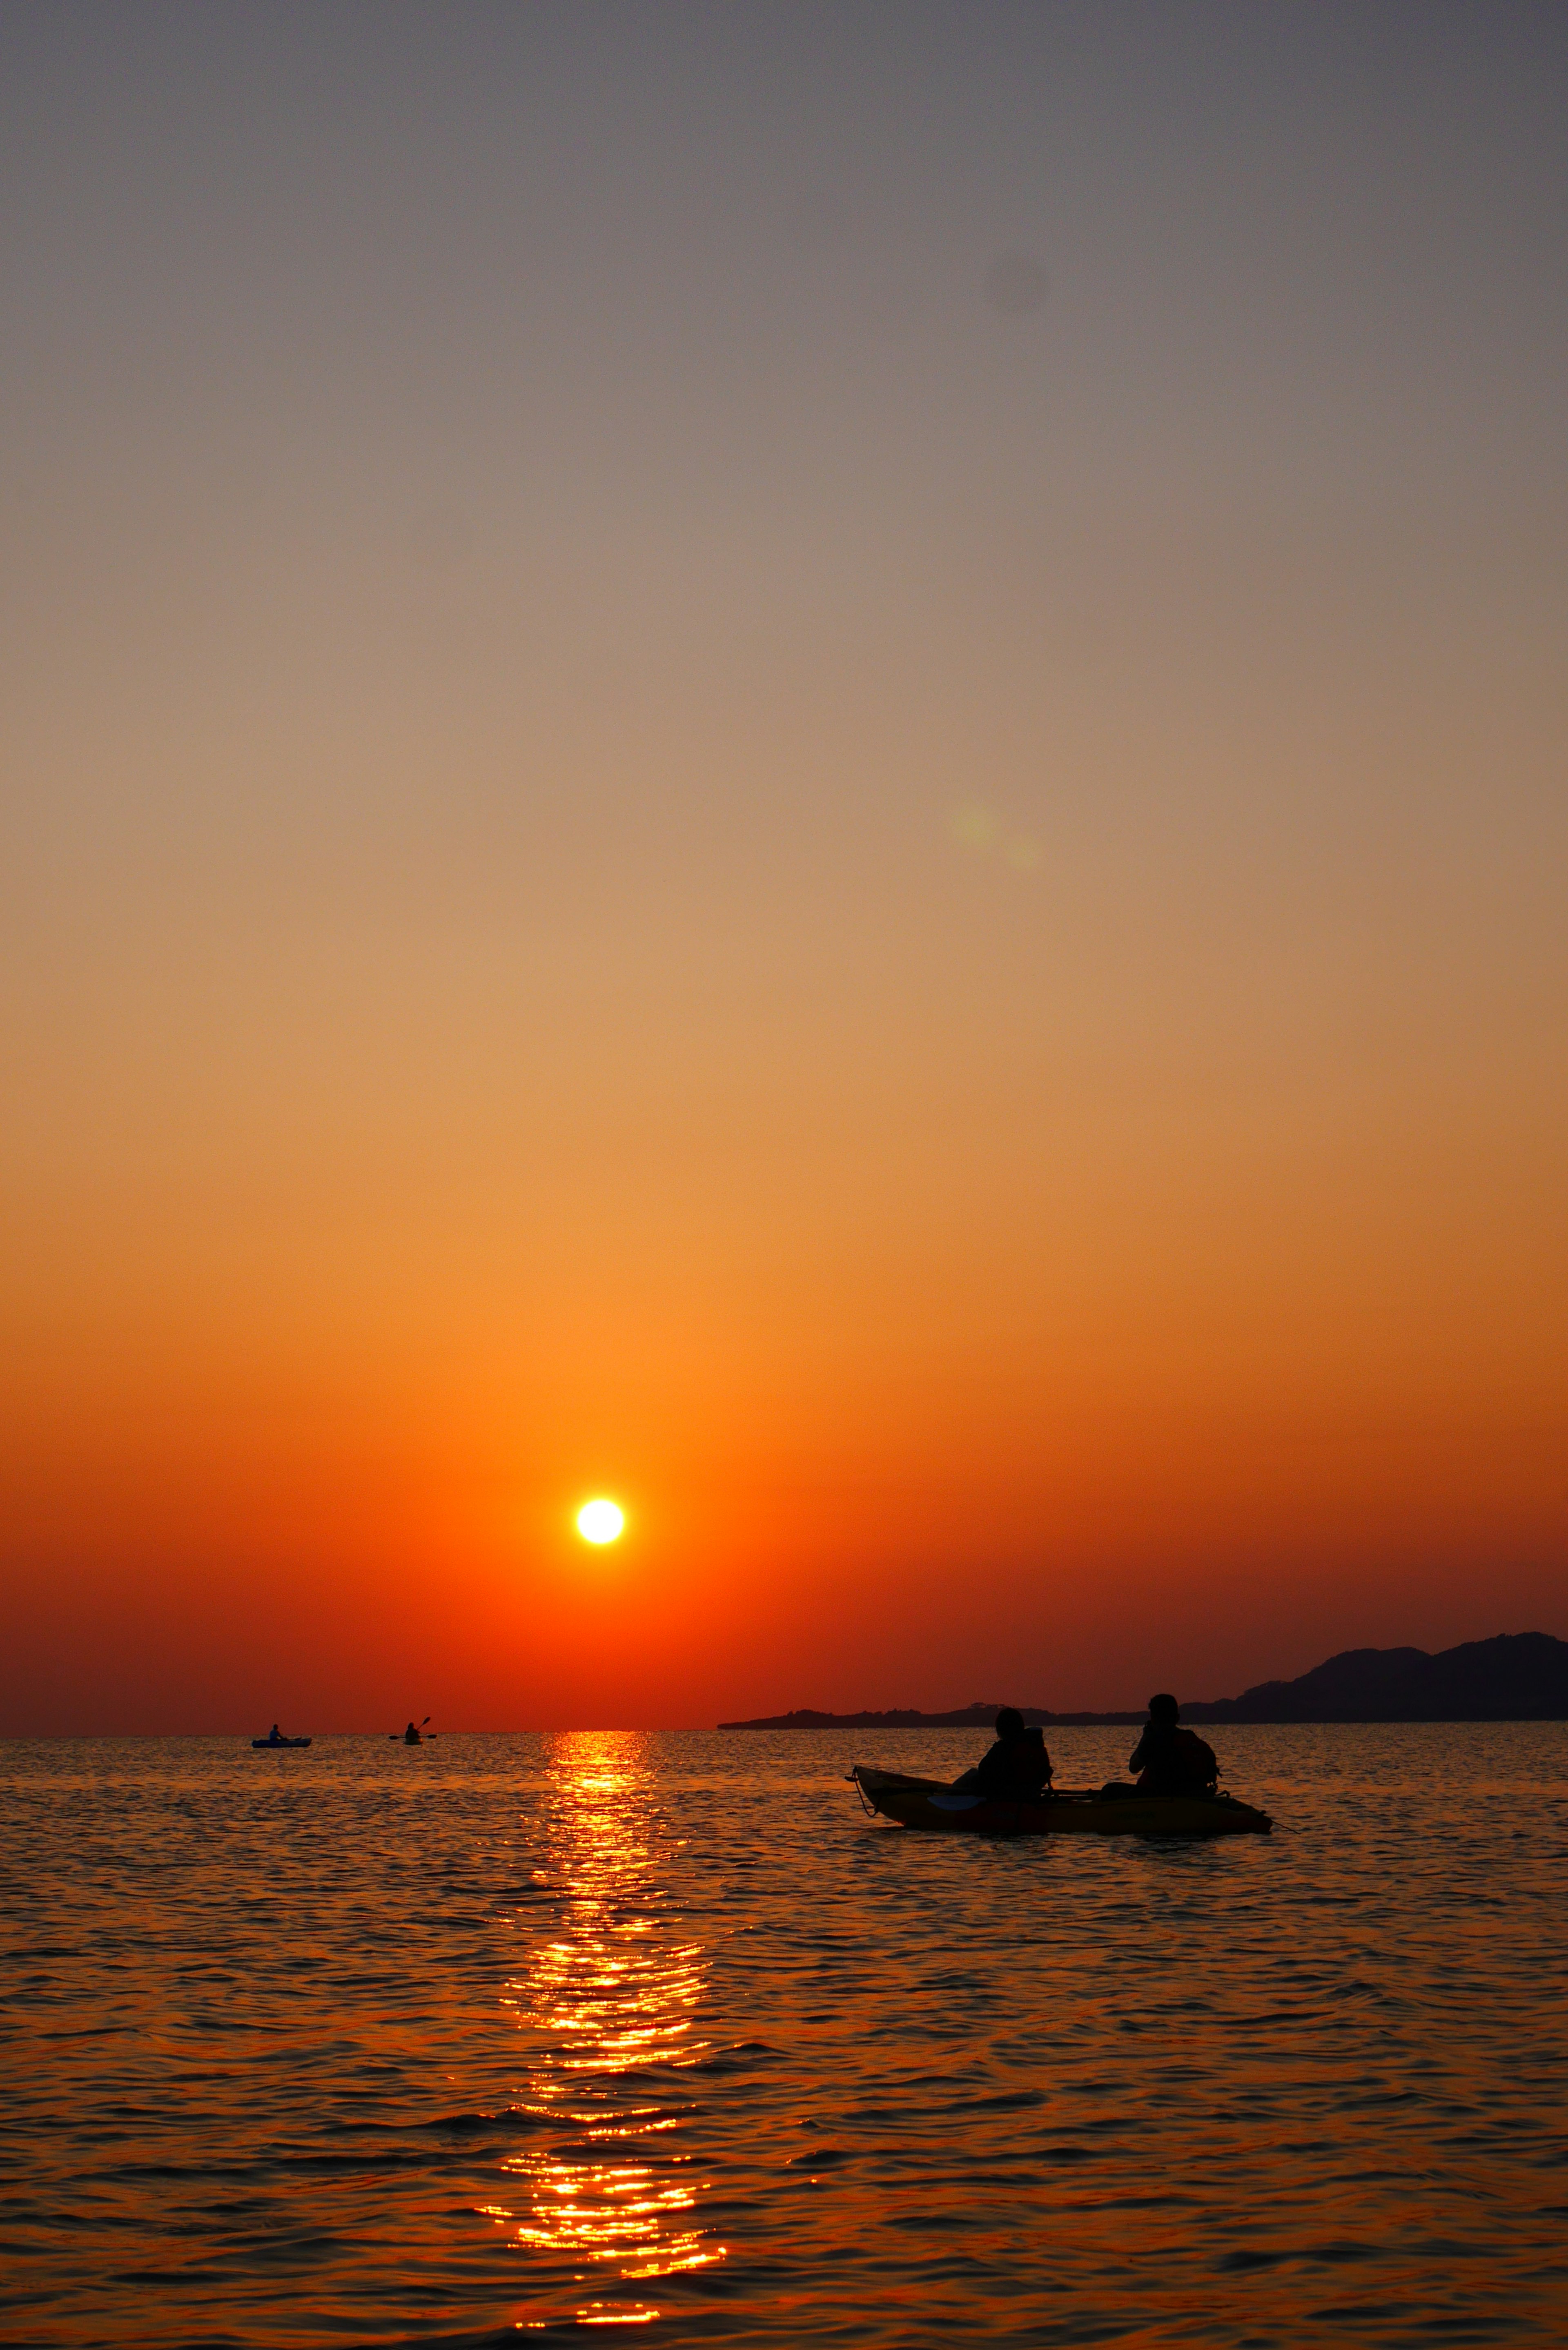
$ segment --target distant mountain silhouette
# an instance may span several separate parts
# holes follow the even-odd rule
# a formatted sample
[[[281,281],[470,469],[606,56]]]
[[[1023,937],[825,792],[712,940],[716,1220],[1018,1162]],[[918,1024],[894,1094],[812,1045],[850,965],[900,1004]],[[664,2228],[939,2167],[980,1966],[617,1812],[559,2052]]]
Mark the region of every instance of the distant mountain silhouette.
[[[1568,1643],[1542,1633],[1527,1633],[1466,1643],[1433,1655],[1414,1648],[1355,1649],[1340,1653],[1295,1679],[1269,1681],[1248,1690],[1238,1699],[1183,1707],[1184,1716],[1213,1721],[1296,1721],[1568,1719]]]
[[[1527,1633],[1465,1643],[1434,1655],[1414,1648],[1345,1650],[1293,1680],[1267,1680],[1230,1700],[1182,1701],[1183,1719],[1192,1722],[1303,1722],[1568,1719],[1568,1643],[1542,1633]],[[720,1729],[754,1729],[990,1727],[997,1706],[978,1701],[945,1713],[907,1709],[838,1714],[803,1708],[779,1716],[722,1722]],[[1023,1706],[1024,1721],[1044,1727],[1132,1724],[1144,1719],[1138,1712],[1064,1712]]]
[[[801,1708],[779,1716],[720,1722],[719,1729],[761,1729],[866,1728],[991,1727],[999,1706],[977,1702],[947,1712],[927,1712],[909,1708],[841,1714]],[[1027,1723],[1042,1725],[1067,1719],[1038,1709],[1020,1708]]]

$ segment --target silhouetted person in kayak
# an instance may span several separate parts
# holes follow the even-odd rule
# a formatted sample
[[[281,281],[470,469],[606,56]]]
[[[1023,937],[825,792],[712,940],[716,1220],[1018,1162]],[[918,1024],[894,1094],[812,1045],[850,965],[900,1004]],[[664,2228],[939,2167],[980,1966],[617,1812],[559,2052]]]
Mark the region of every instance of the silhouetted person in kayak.
[[[1016,1708],[1003,1707],[995,1717],[996,1742],[978,1764],[952,1783],[956,1791],[979,1794],[998,1800],[1033,1802],[1041,1801],[1052,1778],[1052,1767],[1040,1728],[1027,1728]]]
[[[1137,1773],[1137,1791],[1149,1794],[1205,1795],[1213,1794],[1218,1775],[1218,1762],[1213,1751],[1197,1733],[1179,1726],[1179,1707],[1174,1695],[1160,1692],[1149,1700],[1149,1720],[1129,1760],[1128,1770]]]

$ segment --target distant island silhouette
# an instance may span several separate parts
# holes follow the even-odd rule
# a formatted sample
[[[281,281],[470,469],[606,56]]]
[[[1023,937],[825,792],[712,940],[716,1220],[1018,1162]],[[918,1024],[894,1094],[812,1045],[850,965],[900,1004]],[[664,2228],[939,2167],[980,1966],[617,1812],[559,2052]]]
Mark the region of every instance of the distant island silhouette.
[[[1232,1699],[1181,1701],[1184,1721],[1248,1723],[1568,1720],[1568,1642],[1535,1631],[1465,1643],[1435,1654],[1413,1648],[1353,1649],[1342,1652],[1293,1680],[1265,1680]],[[721,1722],[720,1730],[773,1729],[989,1727],[997,1704],[978,1700],[950,1711],[929,1712],[909,1709],[838,1713],[801,1709],[781,1715]],[[1143,1721],[1143,1711],[1057,1711],[1037,1707],[1022,1707],[1026,1723],[1042,1726],[1128,1725]]]

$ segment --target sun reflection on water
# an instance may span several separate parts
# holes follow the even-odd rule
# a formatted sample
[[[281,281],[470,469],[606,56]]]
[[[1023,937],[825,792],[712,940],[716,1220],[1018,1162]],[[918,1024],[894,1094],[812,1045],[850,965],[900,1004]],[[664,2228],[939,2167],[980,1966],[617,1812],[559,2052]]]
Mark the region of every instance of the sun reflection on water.
[[[529,2052],[517,2107],[553,2126],[546,2136],[504,2164],[523,2192],[517,2209],[490,2208],[521,2251],[566,2268],[576,2284],[638,2283],[704,2267],[724,2257],[724,2248],[709,2240],[695,2216],[702,2182],[677,2145],[683,2107],[675,2075],[706,2052],[694,2032],[707,1970],[703,1946],[670,1932],[646,1828],[653,1782],[638,1735],[576,1734],[556,1742],[542,1819],[545,1851],[533,1878],[560,1899],[559,1925],[505,1993]],[[579,2324],[647,2324],[660,2313],[646,2300],[590,2300],[572,2312]]]

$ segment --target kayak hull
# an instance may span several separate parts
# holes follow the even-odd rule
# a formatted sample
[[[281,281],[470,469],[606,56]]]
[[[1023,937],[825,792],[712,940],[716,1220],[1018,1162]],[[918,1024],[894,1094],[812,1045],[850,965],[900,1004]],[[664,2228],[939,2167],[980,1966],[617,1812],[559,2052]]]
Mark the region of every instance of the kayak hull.
[[[957,1793],[945,1783],[856,1764],[852,1773],[866,1803],[877,1814],[909,1827],[1002,1837],[1062,1834],[1197,1837],[1271,1832],[1271,1816],[1230,1796],[1199,1797],[1139,1795],[1106,1799],[1091,1792],[1055,1794],[1040,1802],[1010,1802]]]
[[[251,1742],[253,1751],[276,1751],[308,1748],[312,1742],[311,1738],[307,1736],[282,1738],[275,1740],[268,1738],[254,1739]]]

